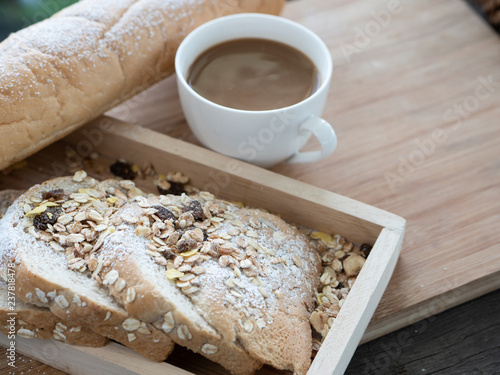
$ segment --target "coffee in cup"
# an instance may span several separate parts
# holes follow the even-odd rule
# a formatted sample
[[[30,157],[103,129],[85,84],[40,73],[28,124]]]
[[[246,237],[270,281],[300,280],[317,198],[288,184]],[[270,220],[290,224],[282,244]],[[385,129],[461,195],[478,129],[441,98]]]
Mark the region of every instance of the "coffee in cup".
[[[319,84],[319,77],[317,69],[312,61],[304,54],[291,46],[271,40],[254,38],[247,38],[227,41],[212,47],[200,54],[189,69],[188,83],[198,94],[215,103],[224,106],[237,109],[258,111],[276,109],[291,106],[304,100],[315,92]]]
[[[337,138],[330,124],[321,117],[327,99],[332,72],[332,62],[329,50],[321,39],[311,31],[298,23],[280,17],[263,14],[245,13],[218,18],[202,25],[191,32],[180,45],[176,53],[175,64],[180,101],[187,121],[194,134],[203,145],[217,152],[264,167],[270,167],[282,161],[293,163],[313,162],[325,158],[333,152],[337,144]],[[249,65],[242,65],[243,72],[234,73],[231,69],[234,61],[215,70],[222,75],[229,72],[229,77],[215,78],[208,74],[203,90],[194,86],[192,81],[198,70],[208,69],[208,65],[203,62],[205,53],[209,54],[222,47],[230,50],[255,48],[254,43],[283,48],[281,53],[297,57],[297,51],[313,64],[314,69],[305,69],[304,79],[307,83],[291,95],[289,91],[296,91],[296,80],[291,76],[289,83],[283,76],[279,84],[269,85],[274,77],[263,78],[251,89],[252,84],[241,80],[251,80],[244,71]],[[312,134],[320,143],[320,150],[304,152],[300,151]],[[221,78],[230,89],[223,102],[219,100],[221,88],[216,85]],[[231,89],[237,89],[245,87],[231,97]],[[227,55],[226,51],[214,54]],[[230,77],[236,74],[235,81]],[[252,90],[247,96],[246,90]],[[235,60],[241,51],[236,53]]]

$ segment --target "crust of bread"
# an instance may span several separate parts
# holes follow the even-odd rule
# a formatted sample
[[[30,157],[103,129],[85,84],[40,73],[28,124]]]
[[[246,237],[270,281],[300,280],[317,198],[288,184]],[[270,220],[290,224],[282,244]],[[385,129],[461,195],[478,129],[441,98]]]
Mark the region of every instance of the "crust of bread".
[[[71,177],[55,179],[33,187],[11,206],[0,223],[0,241],[2,273],[4,277],[8,263],[13,267],[16,280],[15,285],[17,295],[21,300],[43,307],[48,307],[53,314],[71,326],[90,326],[98,333],[121,343],[135,350],[148,358],[158,361],[164,360],[173,350],[174,344],[164,333],[153,326],[142,322],[140,328],[132,331],[125,328],[126,321],[132,317],[114,301],[105,288],[95,281],[82,274],[68,270],[66,254],[53,251],[48,244],[36,239],[24,231],[22,224],[25,213],[23,207],[26,200],[35,197],[40,197],[42,192],[63,188],[68,195],[82,188],[97,187],[98,183],[95,179],[87,178],[81,182],[75,182]],[[80,285],[86,285],[88,294],[78,292]],[[43,268],[48,266],[52,268],[48,271]]]
[[[22,190],[15,190],[10,189],[6,190],[0,191],[0,220],[6,212],[7,210],[12,204],[23,192]]]
[[[64,136],[118,104],[149,87],[174,72],[174,56],[179,44],[189,32],[206,21],[225,15],[243,12],[258,12],[279,14],[285,0],[183,0],[175,1],[153,0],[133,0],[117,1],[85,0],[66,8],[50,18],[12,34],[0,44],[0,65],[2,69],[0,80],[0,170],[23,159]]]
[[[94,347],[102,347],[108,342],[107,338],[95,332],[87,326],[71,326],[57,318],[48,308],[43,308],[23,302],[16,296],[14,300],[7,297],[14,297],[7,292],[7,283],[0,281],[0,331],[7,335],[12,332],[10,320],[14,311],[15,315],[14,325],[16,334],[27,337],[32,333],[34,337],[41,339],[56,339],[71,344]],[[21,330],[25,330],[23,335],[23,331],[19,332]]]

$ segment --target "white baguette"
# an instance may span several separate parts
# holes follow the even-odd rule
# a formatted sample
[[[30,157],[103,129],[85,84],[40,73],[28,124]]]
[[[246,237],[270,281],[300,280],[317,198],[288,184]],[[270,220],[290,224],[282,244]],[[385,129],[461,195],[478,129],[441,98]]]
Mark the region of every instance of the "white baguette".
[[[208,20],[225,15],[242,12],[260,12],[278,14],[285,0],[85,0],[67,8],[48,19],[13,34],[0,44],[0,170],[30,155],[64,136],[118,104],[173,73],[175,53],[179,44],[190,31]]]

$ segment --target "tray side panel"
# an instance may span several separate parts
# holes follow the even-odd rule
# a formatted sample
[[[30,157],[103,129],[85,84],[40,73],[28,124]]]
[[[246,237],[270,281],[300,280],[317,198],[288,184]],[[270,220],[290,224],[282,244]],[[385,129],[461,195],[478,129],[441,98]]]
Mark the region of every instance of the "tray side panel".
[[[376,242],[364,266],[332,326],[308,372],[308,375],[342,375],[347,367],[363,335],[393,273],[401,248],[404,232],[384,228]]]
[[[101,348],[93,348],[71,345],[54,340],[28,339],[16,337],[15,342],[16,353],[27,355],[51,366],[74,375],[89,375],[93,374],[122,375],[189,375],[193,374],[164,362],[159,363],[149,360],[121,345],[112,342]],[[5,335],[0,332],[0,345],[8,348],[11,340]]]
[[[124,123],[108,118],[100,118],[82,130],[87,133],[102,128],[102,123],[109,123],[110,132],[102,132],[101,141],[94,149],[103,155],[116,158],[118,154],[138,164],[151,161],[158,171],[181,171],[190,177],[193,185],[227,199],[241,201],[248,205],[264,208],[275,213],[279,213],[285,218],[320,230],[339,233],[357,243],[368,242],[372,245],[383,227],[401,229],[404,225],[404,219],[382,210],[370,206],[277,174],[224,156],[194,145],[189,144],[138,126]],[[84,134],[77,132],[67,139],[78,150],[78,144],[85,140]],[[329,215],[327,222],[324,215]]]

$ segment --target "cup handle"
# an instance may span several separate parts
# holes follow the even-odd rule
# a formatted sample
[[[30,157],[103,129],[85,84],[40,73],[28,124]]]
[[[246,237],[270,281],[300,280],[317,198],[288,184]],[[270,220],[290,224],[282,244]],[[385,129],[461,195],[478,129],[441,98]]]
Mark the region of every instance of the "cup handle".
[[[310,132],[317,138],[321,145],[321,150],[304,152],[298,152],[287,160],[288,163],[306,163],[320,160],[331,154],[337,148],[337,137],[331,125],[323,119],[315,116],[312,116],[302,123],[299,129],[299,133]]]

